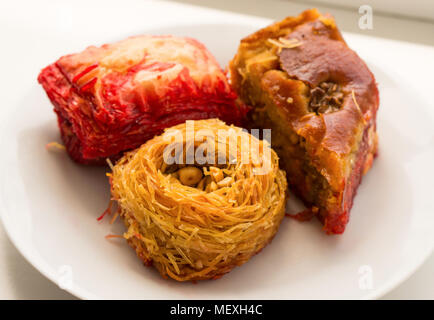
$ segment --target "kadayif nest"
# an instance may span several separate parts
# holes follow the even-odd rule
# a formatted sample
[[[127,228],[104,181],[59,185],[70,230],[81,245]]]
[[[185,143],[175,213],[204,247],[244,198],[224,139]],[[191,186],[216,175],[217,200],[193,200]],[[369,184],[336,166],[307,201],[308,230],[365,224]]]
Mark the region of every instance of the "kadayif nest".
[[[163,134],[150,140],[136,150],[128,153],[114,166],[110,179],[112,196],[117,202],[122,217],[128,229],[124,236],[145,264],[154,266],[164,278],[169,277],[179,281],[210,279],[218,278],[246,262],[268,244],[276,233],[284,215],[287,184],[285,175],[279,168],[277,155],[266,142],[260,141],[240,128],[227,125],[219,120],[189,121],[166,130]],[[207,164],[195,158],[186,165],[188,149],[193,147],[207,157]],[[173,146],[182,147],[183,152],[167,151]],[[174,163],[168,164],[168,154]],[[216,151],[211,155],[211,146]],[[229,135],[220,134],[229,131]]]

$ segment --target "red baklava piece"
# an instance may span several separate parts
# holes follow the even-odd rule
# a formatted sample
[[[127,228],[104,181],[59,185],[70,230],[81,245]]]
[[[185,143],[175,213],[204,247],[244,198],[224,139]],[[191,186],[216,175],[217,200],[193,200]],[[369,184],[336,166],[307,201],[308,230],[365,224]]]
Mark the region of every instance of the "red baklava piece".
[[[258,31],[242,40],[237,53],[230,66],[232,84],[242,100],[254,107],[251,117],[253,126],[272,129],[272,146],[281,158],[280,164],[286,169],[289,187],[308,205],[309,211],[299,215],[300,220],[315,215],[321,220],[327,233],[341,233],[345,230],[356,191],[362,177],[370,168],[377,149],[376,115],[379,104],[379,95],[374,76],[358,55],[347,46],[331,16],[321,14],[316,10],[309,10],[296,17],[290,17]]]
[[[62,138],[72,159],[80,163],[89,164],[99,164],[104,162],[107,157],[118,158],[123,151],[138,147],[147,140],[162,132],[164,128],[172,126],[190,119],[219,118],[229,123],[240,124],[245,112],[245,108],[236,104],[236,96],[228,84],[227,78],[210,52],[200,43],[194,39],[165,36],[137,36],[112,44],[107,44],[100,47],[90,47],[80,53],[65,56],[42,70],[38,78],[54,106]]]

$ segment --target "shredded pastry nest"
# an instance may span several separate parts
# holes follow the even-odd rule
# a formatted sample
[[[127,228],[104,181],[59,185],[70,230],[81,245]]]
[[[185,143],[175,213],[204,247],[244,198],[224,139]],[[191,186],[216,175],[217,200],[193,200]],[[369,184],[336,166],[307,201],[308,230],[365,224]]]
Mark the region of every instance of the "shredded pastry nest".
[[[274,236],[284,215],[287,184],[284,173],[279,168],[277,155],[269,146],[267,142],[260,141],[238,127],[228,126],[219,119],[193,121],[195,134],[203,129],[208,130],[205,138],[189,134],[187,125],[183,124],[167,129],[164,134],[149,141],[136,150],[128,153],[114,166],[110,179],[113,199],[117,200],[121,216],[128,228],[124,236],[140,258],[148,265],[153,264],[164,277],[168,277],[181,281],[218,278],[232,269],[248,261],[250,257],[260,251]],[[204,142],[214,144],[217,154],[224,154],[228,162],[223,165],[202,165],[203,175],[209,185],[186,186],[182,184],[175,173],[167,173],[167,167],[163,155],[165,149],[171,142],[166,138],[174,129],[182,133],[184,146],[197,146]],[[229,143],[230,139],[222,139],[217,135],[218,129],[233,130],[230,136],[235,138],[236,143]],[[242,156],[248,144],[258,147],[256,152],[248,152],[249,162],[243,161]],[[270,169],[258,174],[258,168],[263,167],[266,161]],[[265,150],[272,152],[268,162],[263,157]]]

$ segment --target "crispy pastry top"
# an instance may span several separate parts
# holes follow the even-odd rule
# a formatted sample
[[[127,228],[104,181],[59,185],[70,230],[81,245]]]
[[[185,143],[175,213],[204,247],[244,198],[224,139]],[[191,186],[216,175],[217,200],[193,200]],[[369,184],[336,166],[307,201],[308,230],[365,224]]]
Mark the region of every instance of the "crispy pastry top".
[[[68,55],[61,58],[55,63],[65,77],[82,95],[92,96],[93,111],[97,121],[119,125],[118,119],[111,117],[127,109],[134,109],[140,113],[152,113],[157,119],[159,113],[164,114],[164,110],[158,110],[152,107],[152,101],[164,102],[169,99],[180,101],[185,94],[185,99],[200,93],[214,95],[218,94],[231,96],[232,93],[225,76],[215,59],[203,45],[194,39],[168,36],[153,36],[143,35],[128,38],[122,41],[97,47],[92,46],[80,53]],[[110,117],[98,117],[100,113],[115,111]]]
[[[210,52],[199,42],[190,38],[181,38],[169,36],[154,36],[143,35],[133,37],[111,44],[106,44],[100,47],[91,46],[82,52],[64,56],[58,60],[57,65],[71,81],[74,79],[82,84],[85,79],[91,76],[100,79],[112,72],[128,72],[133,66],[137,67],[134,79],[137,83],[149,82],[153,80],[159,80],[176,77],[184,67],[188,69],[191,76],[199,85],[211,74],[218,73],[216,77],[222,77],[221,70]],[[91,72],[84,72],[88,67],[93,68]]]

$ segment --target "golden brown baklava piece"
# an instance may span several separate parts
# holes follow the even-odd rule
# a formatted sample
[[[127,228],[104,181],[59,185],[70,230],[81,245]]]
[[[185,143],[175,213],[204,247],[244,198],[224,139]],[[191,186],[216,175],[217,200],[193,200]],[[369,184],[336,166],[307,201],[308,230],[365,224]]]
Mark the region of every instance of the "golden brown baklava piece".
[[[242,40],[236,55],[230,64],[231,82],[240,97],[254,108],[251,114],[252,126],[258,128],[272,128],[272,147],[281,157],[281,166],[286,170],[289,186],[307,204],[309,214],[298,215],[299,219],[315,215],[323,222],[326,233],[342,233],[345,229],[356,191],[362,177],[370,168],[377,150],[376,115],[379,104],[379,95],[374,76],[360,57],[347,46],[332,17],[328,15],[321,15],[316,9],[304,11],[298,17],[289,17],[258,31]]]

